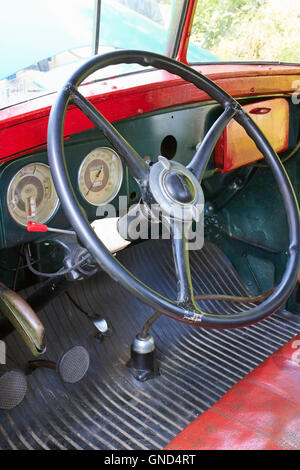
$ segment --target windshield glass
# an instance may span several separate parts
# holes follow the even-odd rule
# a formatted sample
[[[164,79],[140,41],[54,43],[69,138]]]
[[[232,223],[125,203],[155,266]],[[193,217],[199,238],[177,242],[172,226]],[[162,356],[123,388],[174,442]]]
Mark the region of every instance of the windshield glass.
[[[197,62],[193,55],[193,49],[195,45],[200,46],[214,54],[222,61],[259,61],[300,63],[300,0],[198,0],[187,58],[189,62]]]
[[[96,9],[96,0],[6,0],[1,10],[1,24],[0,33],[2,48],[5,44],[5,49],[2,54],[0,68],[0,88],[1,108],[33,98],[57,90],[80,64],[95,52],[94,18]],[[99,38],[96,48],[99,54],[116,49],[139,49],[166,54],[171,33],[177,33],[171,25],[176,12],[184,7],[184,0],[101,0]],[[93,79],[113,76],[138,70],[138,66],[122,65],[100,71]]]

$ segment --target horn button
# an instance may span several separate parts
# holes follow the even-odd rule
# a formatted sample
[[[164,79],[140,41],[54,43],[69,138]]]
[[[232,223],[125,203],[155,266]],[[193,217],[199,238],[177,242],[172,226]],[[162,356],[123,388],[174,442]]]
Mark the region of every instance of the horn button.
[[[204,203],[204,195],[200,184],[192,172],[188,170],[185,166],[175,161],[170,161],[160,155],[157,162],[150,167],[149,180],[149,187],[152,197],[159,208],[163,215],[172,217],[181,221],[187,221],[198,220],[203,211]],[[148,208],[150,212],[155,213],[156,209],[151,209],[152,201]],[[147,206],[147,200],[143,199]]]
[[[164,186],[166,191],[171,198],[178,202],[183,204],[190,203],[195,200],[196,192],[195,188],[192,182],[188,177],[188,176],[182,173],[174,171],[171,171],[165,175],[164,182]]]

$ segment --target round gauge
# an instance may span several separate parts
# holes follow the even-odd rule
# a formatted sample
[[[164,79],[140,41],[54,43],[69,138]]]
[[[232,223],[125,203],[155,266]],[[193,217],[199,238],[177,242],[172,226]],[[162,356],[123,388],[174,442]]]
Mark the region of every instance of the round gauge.
[[[49,220],[56,210],[59,202],[52,179],[49,166],[42,163],[32,163],[23,167],[12,179],[9,186],[7,196],[7,203],[10,214],[14,220],[22,226],[26,226],[29,221],[33,221],[43,223]]]
[[[99,206],[109,202],[116,196],[120,189],[123,176],[123,168],[121,160],[117,153],[112,149],[105,147],[101,147],[95,149],[88,154],[83,161],[80,167],[78,177],[78,183],[81,194],[86,201],[95,206]]]

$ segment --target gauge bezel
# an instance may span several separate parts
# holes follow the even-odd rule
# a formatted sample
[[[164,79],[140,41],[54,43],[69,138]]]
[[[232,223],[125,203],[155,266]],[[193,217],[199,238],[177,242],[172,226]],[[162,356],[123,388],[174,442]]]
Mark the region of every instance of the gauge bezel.
[[[113,149],[109,147],[105,146],[100,146],[102,147],[97,147],[92,150],[87,154],[86,155],[80,165],[77,178],[78,188],[81,196],[88,204],[97,207],[105,206],[104,205],[109,203],[116,197],[120,190],[123,182],[124,173],[123,164],[122,160],[119,154]],[[120,168],[120,176],[118,184],[115,188],[115,190],[109,198],[103,202],[99,204],[99,203],[95,204],[95,203],[89,201],[87,197],[83,194],[81,187],[80,179],[82,170],[87,158],[94,152],[98,150],[108,150],[116,156],[119,162]]]
[[[10,215],[15,223],[22,227],[26,227],[28,222],[23,223],[16,219],[16,217],[9,205],[9,197],[13,183],[17,176],[25,169],[30,166],[44,167],[49,170],[49,174],[50,180],[56,195],[56,202],[53,208],[47,217],[42,217],[44,218],[37,220],[33,220],[39,223],[45,223],[52,219],[56,213],[58,209],[60,203],[52,177],[51,172],[50,166],[42,162],[32,162],[23,166],[14,174],[9,183],[7,191],[6,200],[7,209]]]

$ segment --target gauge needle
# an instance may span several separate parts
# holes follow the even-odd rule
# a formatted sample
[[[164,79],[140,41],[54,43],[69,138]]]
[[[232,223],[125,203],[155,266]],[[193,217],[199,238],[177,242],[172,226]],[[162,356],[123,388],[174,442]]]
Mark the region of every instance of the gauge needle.
[[[27,218],[30,217],[30,203],[29,198],[26,198],[24,202],[25,204],[25,212],[27,216]]]
[[[93,181],[86,194],[86,196],[87,196],[94,185],[94,184],[96,181],[100,176],[103,170],[103,167],[101,167],[99,171],[97,173]]]
[[[25,204],[25,211],[26,209],[27,218],[30,218],[35,216],[36,214],[36,202],[35,198],[31,197],[27,198],[26,197]]]

